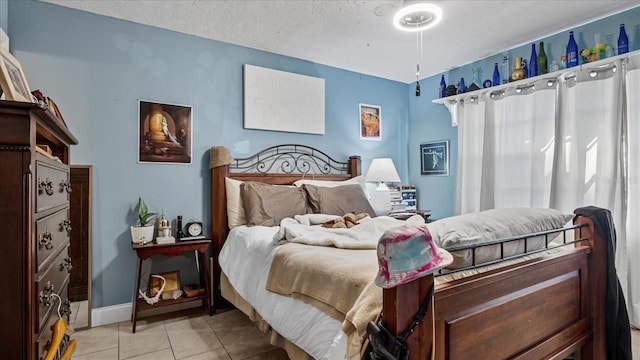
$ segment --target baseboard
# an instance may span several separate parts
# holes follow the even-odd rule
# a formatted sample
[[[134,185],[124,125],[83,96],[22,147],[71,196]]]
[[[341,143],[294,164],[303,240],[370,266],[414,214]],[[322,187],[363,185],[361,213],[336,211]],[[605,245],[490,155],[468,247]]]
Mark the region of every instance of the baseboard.
[[[132,303],[124,303],[126,304],[121,304],[98,308],[92,309],[91,316],[91,326],[95,327],[130,320],[131,318],[132,307]]]
[[[95,327],[105,325],[131,320],[132,307],[133,303],[124,303],[126,304],[121,304],[92,309],[91,316],[91,327]],[[175,311],[199,307],[203,306],[201,301],[194,301],[192,302],[184,303],[153,309],[145,310],[142,317],[157,315]],[[142,318],[139,314],[138,319]]]

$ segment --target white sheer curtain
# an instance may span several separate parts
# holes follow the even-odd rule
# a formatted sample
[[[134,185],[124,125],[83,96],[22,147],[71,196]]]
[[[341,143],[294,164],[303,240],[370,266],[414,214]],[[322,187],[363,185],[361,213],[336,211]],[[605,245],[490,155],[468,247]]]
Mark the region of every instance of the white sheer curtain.
[[[509,89],[489,94],[485,100],[472,103],[465,101],[458,113],[458,187],[457,208],[459,213],[473,212],[493,208],[516,207],[548,207],[554,151],[555,103],[555,80],[547,80],[543,79],[522,87]]]
[[[577,207],[593,205],[612,210],[618,236],[616,266],[629,308],[631,323],[636,327],[640,327],[640,260],[640,203],[640,54],[631,54],[629,58],[612,60],[609,64],[587,64],[569,70],[558,77],[544,79],[515,88],[495,91],[477,99],[473,104],[466,98],[463,104],[457,104],[458,115],[458,180],[457,213],[464,213],[499,207],[551,207],[570,213]]]
[[[457,213],[466,213],[478,211],[480,208],[480,204],[483,156],[483,150],[485,142],[484,136],[485,118],[485,101],[477,99],[473,102],[469,101],[465,103],[459,102],[451,106],[457,107],[458,135],[458,153],[457,200],[456,209]]]
[[[626,236],[624,242],[619,241],[617,255],[617,268],[626,268],[626,275],[620,277],[623,289],[626,285],[626,298],[631,324],[640,329],[640,54],[628,59],[625,72],[626,108],[625,118],[627,134],[626,141],[628,146],[626,156],[628,165],[626,169],[627,178],[626,215]]]

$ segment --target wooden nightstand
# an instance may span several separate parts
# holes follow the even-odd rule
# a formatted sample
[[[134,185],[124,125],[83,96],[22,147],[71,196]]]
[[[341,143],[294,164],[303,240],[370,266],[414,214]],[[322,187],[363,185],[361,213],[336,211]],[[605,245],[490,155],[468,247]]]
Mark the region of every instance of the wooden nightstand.
[[[134,244],[132,246],[138,257],[137,282],[135,290],[131,321],[133,322],[132,331],[135,334],[138,312],[142,311],[176,304],[202,300],[207,309],[211,314],[210,293],[207,265],[206,252],[211,242],[210,238],[201,240],[181,241],[168,244],[161,244],[149,243],[144,245]],[[164,255],[170,257],[177,256],[189,251],[196,251],[198,255],[198,260],[200,279],[200,285],[205,287],[205,294],[192,297],[181,297],[177,299],[160,300],[159,302],[153,305],[147,304],[144,299],[138,298],[138,290],[140,286],[142,262],[150,257],[154,255]]]

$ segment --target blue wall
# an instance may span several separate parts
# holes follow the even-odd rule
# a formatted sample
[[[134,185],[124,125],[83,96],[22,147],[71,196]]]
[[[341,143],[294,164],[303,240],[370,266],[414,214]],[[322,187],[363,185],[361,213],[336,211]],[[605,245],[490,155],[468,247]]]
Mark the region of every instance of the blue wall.
[[[410,130],[408,146],[409,182],[416,185],[418,190],[418,204],[423,208],[432,209],[434,219],[454,215],[455,209],[456,168],[457,162],[457,128],[451,126],[449,113],[444,105],[434,104],[430,101],[438,97],[438,88],[440,81],[440,73],[438,75],[421,80],[422,97],[416,97],[409,91],[410,102],[408,126]],[[560,64],[561,49],[566,46],[569,36],[569,31],[573,29],[578,49],[594,46],[594,34],[599,33],[602,42],[610,41],[617,50],[617,40],[620,24],[624,22],[629,41],[631,51],[640,49],[640,6],[621,13],[541,39],[532,39],[531,42],[505,52],[509,57],[512,66],[515,58],[519,56],[529,61],[531,52],[531,43],[536,43],[537,50],[539,41],[544,41],[549,67],[554,59]],[[420,175],[419,145],[425,142],[450,139],[451,171],[448,177]],[[444,74],[447,84],[454,84],[463,77],[468,87],[473,81],[472,68],[479,67],[483,68],[483,79],[491,79],[495,62],[501,65],[502,53],[452,69]]]
[[[402,177],[407,178],[406,153],[408,108],[407,91],[408,85],[291,58],[65,8],[37,1],[10,1],[8,17],[12,52],[20,61],[31,89],[39,89],[56,101],[69,127],[81,144],[71,149],[71,163],[94,165],[93,252],[93,292],[94,308],[132,302],[136,264],[136,258],[131,248],[129,226],[136,223],[135,208],[138,196],[142,196],[154,212],[165,208],[170,219],[178,215],[203,219],[208,230],[210,216],[208,150],[213,145],[226,145],[234,156],[248,155],[265,147],[281,143],[301,143],[320,148],[336,159],[344,159],[353,154],[362,155],[364,172],[374,157],[393,157]],[[326,135],[297,134],[243,129],[242,100],[242,67],[244,63],[323,78],[326,89]],[[138,99],[193,106],[193,163],[188,165],[137,164],[137,133]],[[358,106],[360,102],[382,106],[383,141],[360,141]],[[165,268],[185,267],[193,258],[181,257],[163,262]]]

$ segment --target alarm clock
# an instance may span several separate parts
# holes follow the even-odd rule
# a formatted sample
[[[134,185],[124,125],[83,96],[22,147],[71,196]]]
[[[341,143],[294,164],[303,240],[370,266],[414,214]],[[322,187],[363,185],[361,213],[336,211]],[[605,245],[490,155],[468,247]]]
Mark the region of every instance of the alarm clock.
[[[202,235],[203,227],[202,222],[194,220],[191,220],[186,224],[186,228],[187,236],[192,237],[200,236]]]

